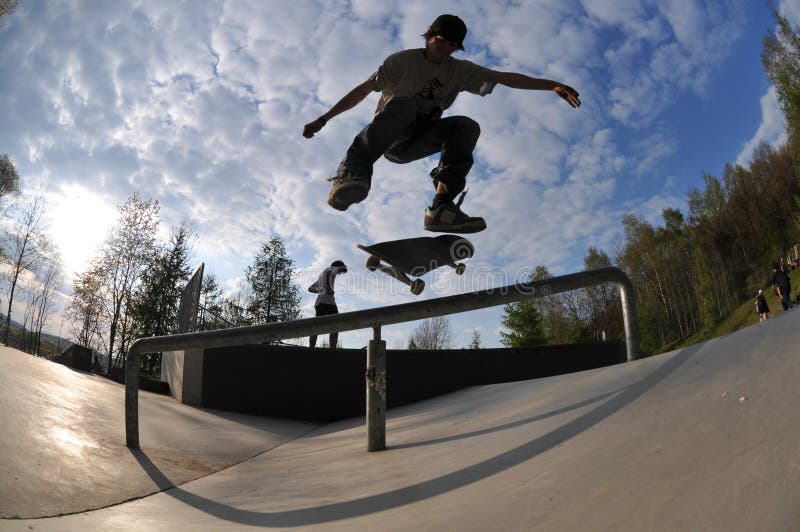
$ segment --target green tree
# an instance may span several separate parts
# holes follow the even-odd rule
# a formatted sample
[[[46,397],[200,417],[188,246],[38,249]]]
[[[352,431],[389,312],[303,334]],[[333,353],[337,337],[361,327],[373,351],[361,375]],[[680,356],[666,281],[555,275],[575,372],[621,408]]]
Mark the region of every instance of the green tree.
[[[139,283],[133,294],[131,314],[135,318],[138,336],[159,336],[177,332],[177,316],[181,293],[192,272],[189,263],[191,233],[186,225],[181,225],[172,231],[168,244],[155,248],[149,261],[142,272]]]
[[[139,192],[135,192],[119,209],[119,217],[101,251],[98,263],[103,280],[104,310],[103,318],[107,325],[108,334],[105,345],[110,361],[107,374],[111,374],[112,366],[119,366],[124,359],[127,351],[128,343],[133,339],[134,329],[129,320],[129,314],[133,291],[143,271],[150,261],[156,245],[156,232],[160,223],[160,206],[157,200],[143,200]]]
[[[19,191],[19,175],[13,161],[8,154],[0,155],[0,213],[5,209],[5,203],[4,198],[8,195]]]
[[[623,332],[623,326],[621,314],[621,304],[618,291],[612,283],[586,288],[584,292],[583,306],[587,330],[590,337],[595,340],[600,340],[604,338],[615,338],[621,336]],[[585,270],[592,270],[612,266],[611,261],[608,255],[602,251],[590,246],[584,260]]]
[[[247,310],[252,322],[261,324],[293,320],[299,318],[301,314],[299,291],[292,279],[294,272],[294,261],[287,255],[283,242],[279,236],[273,236],[268,242],[264,243],[254,259],[253,264],[246,269],[245,275],[250,287],[250,292],[247,302]]]
[[[581,293],[575,291],[561,294],[547,295],[534,301],[540,313],[542,322],[542,331],[547,344],[569,344],[586,339],[586,333],[581,314]],[[544,280],[552,277],[549,271],[544,265],[538,265],[530,279],[537,281]]]
[[[132,295],[130,309],[135,335],[139,337],[158,336],[177,333],[178,327],[178,310],[181,294],[192,273],[189,263],[191,233],[185,223],[173,230],[169,242],[165,245],[156,247],[150,260],[142,272],[139,283]],[[143,355],[141,364],[144,370],[153,374],[160,365],[161,353]]]
[[[768,76],[775,86],[779,103],[786,118],[790,140],[795,156],[795,162],[800,164],[797,158],[800,154],[800,36],[797,28],[793,26],[786,17],[780,14],[774,6],[769,6],[777,24],[777,32],[770,30],[763,40],[762,63]]]
[[[481,336],[479,331],[477,328],[472,331],[472,338],[470,343],[467,348],[470,349],[481,349]]]
[[[525,300],[508,304],[504,306],[501,322],[507,331],[500,331],[500,342],[507,347],[526,347],[547,344],[547,337],[544,331],[540,301],[536,300]],[[541,280],[547,269],[543,266],[538,266],[528,280],[532,281]]]
[[[541,314],[534,301],[526,300],[505,305],[501,322],[507,331],[500,331],[500,342],[507,347],[526,347],[547,344],[547,339],[543,331]]]

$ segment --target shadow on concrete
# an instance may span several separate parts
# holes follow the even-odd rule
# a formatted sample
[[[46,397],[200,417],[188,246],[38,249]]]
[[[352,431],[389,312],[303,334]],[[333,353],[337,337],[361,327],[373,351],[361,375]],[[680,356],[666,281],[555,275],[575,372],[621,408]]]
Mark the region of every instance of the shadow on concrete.
[[[626,389],[626,387],[611,391],[580,402],[542,414],[509,423],[472,432],[418,442],[388,446],[391,449],[398,449],[419,447],[460,440],[487,434],[504,431],[525,425],[537,421],[556,416],[596,403],[612,396]]]
[[[535,457],[557,446],[589,429],[627,406],[670,375],[689,360],[703,346],[699,344],[684,349],[640,380],[615,392],[599,396],[566,408],[572,409],[601,400],[606,396],[615,396],[590,411],[556,429],[529,442],[491,458],[451,473],[410,486],[357,499],[290,511],[257,512],[238,509],[192,493],[177,487],[165,490],[164,493],[182,502],[219,519],[252,526],[289,527],[306,526],[362,516],[399,507],[464,487],[511,468]],[[143,454],[136,455],[146,472],[157,483],[169,482],[152,462]],[[542,418],[537,416],[517,424],[529,423]],[[432,444],[431,440],[418,445]]]
[[[161,491],[176,487],[161,471],[141,449],[129,449],[130,452],[141,466],[143,470],[156,484]]]

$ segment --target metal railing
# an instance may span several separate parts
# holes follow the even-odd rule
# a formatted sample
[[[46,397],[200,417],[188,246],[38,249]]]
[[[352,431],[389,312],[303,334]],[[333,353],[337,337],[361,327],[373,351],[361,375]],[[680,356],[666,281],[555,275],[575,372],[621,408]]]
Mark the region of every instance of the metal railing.
[[[515,284],[457,295],[333,315],[270,324],[138,339],[132,345],[127,355],[125,403],[126,443],[129,448],[139,448],[138,405],[139,361],[142,354],[167,351],[220,347],[258,343],[369,328],[374,329],[374,340],[370,341],[367,350],[367,413],[368,451],[385,449],[385,341],[380,340],[380,330],[382,326],[502,305],[607,283],[614,283],[620,291],[626,342],[627,360],[633,360],[639,357],[639,337],[633,285],[623,271],[615,267],[607,267],[542,280]]]

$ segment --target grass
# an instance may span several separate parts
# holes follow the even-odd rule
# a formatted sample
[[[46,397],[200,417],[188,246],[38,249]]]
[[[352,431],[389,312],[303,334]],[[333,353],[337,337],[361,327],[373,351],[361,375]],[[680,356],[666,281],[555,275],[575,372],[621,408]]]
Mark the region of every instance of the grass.
[[[758,323],[758,316],[755,311],[755,293],[751,298],[747,300],[725,317],[719,320],[710,328],[675,341],[665,346],[659,353],[675,350],[719,337]],[[783,312],[780,300],[773,292],[771,285],[763,290],[772,316]],[[792,286],[792,299],[800,288],[800,269],[795,269],[789,273]]]

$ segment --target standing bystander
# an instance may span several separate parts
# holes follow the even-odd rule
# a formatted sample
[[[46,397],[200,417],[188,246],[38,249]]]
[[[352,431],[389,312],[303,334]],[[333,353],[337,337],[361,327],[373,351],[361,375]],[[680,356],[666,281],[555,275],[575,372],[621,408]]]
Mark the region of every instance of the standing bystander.
[[[767,302],[762,289],[759,289],[757,297],[755,303],[756,311],[759,316],[759,321],[764,321],[768,319],[770,310],[768,306]]]
[[[781,303],[783,310],[787,310],[792,307],[791,297],[790,299],[791,285],[790,280],[785,270],[777,263],[773,263],[772,274],[769,282],[772,284],[774,293],[781,298]]]
[[[316,317],[328,315],[338,314],[338,308],[336,304],[334,285],[336,276],[340,273],[347,273],[347,266],[340,260],[336,260],[328,267],[323,270],[317,281],[308,288],[309,291],[317,294],[315,302]],[[329,345],[330,349],[336,349],[338,341],[338,332],[331,332],[329,336]],[[316,347],[317,335],[313,335],[309,337],[309,347]]]

